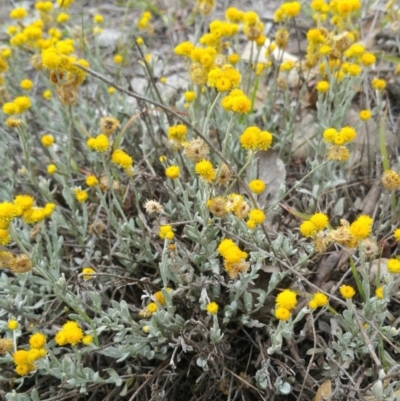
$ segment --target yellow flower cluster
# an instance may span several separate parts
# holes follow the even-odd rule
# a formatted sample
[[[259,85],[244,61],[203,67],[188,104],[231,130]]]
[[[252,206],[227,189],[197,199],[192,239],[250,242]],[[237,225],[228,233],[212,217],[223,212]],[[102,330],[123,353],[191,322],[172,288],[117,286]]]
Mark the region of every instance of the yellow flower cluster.
[[[258,127],[254,126],[249,126],[251,127],[246,128],[240,137],[240,143],[243,148],[250,150],[263,150],[265,151],[269,149],[272,143],[273,138],[271,133],[267,131],[262,131]]]
[[[295,2],[288,2],[284,3],[275,11],[274,16],[274,21],[278,23],[282,22],[286,19],[293,18],[299,15],[299,14],[301,10],[301,4],[297,1],[293,1]]]
[[[21,114],[27,110],[31,107],[31,101],[29,97],[25,96],[19,96],[21,97],[17,97],[12,101],[14,102],[8,102],[4,103],[3,108],[2,107],[4,114],[9,115]]]
[[[174,237],[174,233],[171,225],[161,225],[159,229],[159,233],[158,234],[160,238],[161,239],[172,240]]]
[[[218,92],[226,92],[231,90],[235,88],[239,85],[241,78],[240,73],[230,65],[223,65],[222,68],[216,68],[212,70],[208,74],[208,80],[207,82],[208,86],[216,88]]]
[[[334,128],[328,128],[324,130],[323,135],[324,140],[328,143],[332,145],[328,149],[327,156],[328,160],[337,161],[346,161],[349,156],[349,152],[347,148],[343,145],[353,142],[357,135],[356,131],[353,127],[347,126],[338,131]]]
[[[275,302],[276,306],[275,311],[275,316],[278,320],[285,321],[289,320],[291,316],[291,310],[295,308],[297,304],[297,295],[293,290],[287,289],[279,293],[276,298]]]
[[[168,139],[175,142],[179,144],[181,144],[185,141],[187,133],[187,128],[185,125],[181,124],[177,124],[177,125],[169,127],[168,130]]]
[[[112,153],[111,157],[111,161],[115,164],[124,169],[128,174],[129,176],[129,170],[132,169],[133,163],[133,159],[125,152],[121,149],[117,149]]]
[[[310,220],[305,220],[300,226],[300,231],[302,235],[309,238],[313,238],[320,231],[325,229],[328,225],[329,220],[327,215],[323,213],[318,212],[311,216]]]
[[[151,13],[146,11],[141,16],[137,24],[138,29],[141,30],[145,30],[148,32],[146,33],[152,34],[154,29],[150,21],[152,19],[152,15]]]
[[[37,366],[33,363],[46,355],[45,344],[46,346],[46,336],[43,334],[38,332],[30,336],[29,340],[30,350],[18,350],[12,355],[13,361],[16,365],[15,370],[20,376],[24,376],[35,370],[36,370]]]
[[[55,204],[51,203],[47,203],[44,207],[34,207],[34,198],[28,195],[19,195],[15,197],[13,202],[4,202],[0,203],[0,245],[6,245],[12,240],[7,231],[12,220],[17,217],[21,217],[25,223],[30,224],[38,223],[51,215],[55,208]]]
[[[249,265],[245,260],[248,256],[248,254],[240,249],[231,239],[224,239],[219,243],[218,250],[219,254],[223,257],[224,261],[224,267],[230,278],[235,280],[239,273],[245,273],[248,271]]]
[[[93,337],[88,334],[84,335],[83,331],[77,323],[73,321],[69,321],[62,326],[62,327],[57,333],[54,339],[59,346],[63,346],[69,344],[75,347],[80,341],[85,345],[90,345],[93,341]]]
[[[244,94],[242,90],[238,89],[234,89],[226,96],[222,99],[221,104],[224,110],[229,111],[240,114],[245,114],[249,112],[251,108],[251,102],[249,98]]]
[[[87,142],[87,146],[92,150],[94,150],[100,153],[104,153],[105,152],[109,149],[110,145],[110,143],[108,137],[104,134],[99,134],[97,137],[93,138],[89,138]]]
[[[308,305],[310,309],[316,309],[319,307],[323,307],[327,305],[329,301],[328,297],[323,293],[319,292],[316,292],[313,296],[311,300],[309,301]]]

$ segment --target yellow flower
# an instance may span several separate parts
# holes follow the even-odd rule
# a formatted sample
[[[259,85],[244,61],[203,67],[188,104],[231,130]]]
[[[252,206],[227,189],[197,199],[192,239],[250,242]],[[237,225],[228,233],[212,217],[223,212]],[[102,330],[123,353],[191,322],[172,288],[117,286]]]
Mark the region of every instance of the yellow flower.
[[[150,302],[147,306],[146,308],[147,312],[151,314],[155,313],[158,309],[158,307],[156,303],[154,302]]]
[[[376,297],[379,299],[383,299],[383,288],[384,287],[380,286],[376,288],[375,293]]]
[[[323,293],[319,292],[317,292],[316,294],[315,292],[313,299],[315,303],[316,303],[318,307],[323,307],[327,305],[329,301],[328,297]]]
[[[361,110],[359,114],[359,116],[362,121],[366,121],[370,119],[372,114],[370,110],[364,109],[366,110]]]
[[[282,307],[291,310],[295,308],[297,304],[297,294],[293,291],[289,289],[286,289],[279,293],[275,301],[277,307]]]
[[[386,87],[386,81],[382,79],[374,78],[371,83],[372,87],[377,90],[380,91],[384,90]]]
[[[387,265],[388,271],[393,274],[397,274],[400,273],[400,260],[392,258],[388,260]]]
[[[35,369],[35,365],[26,363],[22,363],[24,364],[17,364],[15,370],[16,373],[21,376],[25,376],[26,375],[30,372]]]
[[[12,319],[13,320],[9,320],[7,326],[8,330],[12,330],[11,331],[15,330],[19,327],[19,323],[16,320]]]
[[[20,82],[20,87],[25,90],[29,90],[33,88],[33,83],[32,81],[28,79],[25,79]]]
[[[257,148],[258,144],[259,134],[261,131],[258,127],[254,126],[247,127],[240,137],[240,143],[244,149],[254,150]]]
[[[60,23],[64,23],[68,21],[69,19],[69,15],[67,13],[61,12],[57,17],[57,22]]]
[[[114,164],[116,164],[125,169],[127,169],[131,167],[133,163],[133,161],[131,157],[121,149],[116,149],[112,154],[111,159]]]
[[[99,184],[99,182],[96,176],[92,175],[90,175],[86,178],[85,182],[87,186],[92,187],[93,187]]]
[[[399,228],[395,230],[394,231],[394,237],[397,242],[400,242],[400,228]]]
[[[18,210],[16,206],[13,203],[9,202],[3,202],[1,203],[0,204],[0,222],[2,221],[7,223],[12,221],[18,214]]]
[[[47,170],[48,174],[52,175],[56,173],[57,172],[57,168],[55,164],[50,164],[47,166]]]
[[[325,93],[329,90],[330,84],[329,86],[329,82],[325,81],[319,81],[317,85],[316,86],[316,90],[321,93]]]
[[[17,107],[18,113],[22,113],[27,110],[31,107],[31,102],[28,96],[21,96],[14,99],[14,103]]]
[[[40,349],[44,347],[46,343],[46,336],[43,334],[38,332],[30,336],[29,341],[30,347],[36,349]]]
[[[373,219],[369,216],[365,215],[361,215],[350,226],[350,232],[352,236],[358,239],[364,239],[368,237],[371,233],[372,229]]]
[[[318,306],[317,302],[313,299],[311,299],[308,304],[309,308],[314,310],[318,308]]]
[[[107,90],[109,94],[114,94],[115,92],[115,88],[113,87],[109,87]]]
[[[180,170],[178,166],[174,165],[173,165],[166,168],[165,173],[167,177],[171,179],[175,179],[179,178],[180,174]]]
[[[83,338],[83,334],[82,330],[77,323],[73,321],[69,321],[62,326],[61,330],[59,330],[55,337],[55,342],[60,346],[67,345],[65,344],[70,344],[74,346],[80,342]]]
[[[233,65],[237,64],[239,62],[240,58],[241,57],[237,54],[235,53],[228,55],[228,62]]]
[[[94,23],[101,24],[104,20],[103,16],[99,14],[97,14],[93,16],[93,19]]]
[[[50,147],[54,142],[55,140],[53,136],[48,134],[42,136],[41,141],[42,145],[46,147]]]
[[[26,211],[27,210],[32,207],[33,207],[34,203],[34,198],[28,195],[17,195],[14,199],[13,203],[18,207],[21,208],[22,212]]]
[[[18,108],[15,103],[11,102],[7,102],[3,105],[2,109],[5,115],[10,115],[18,114]]]
[[[261,194],[265,189],[266,187],[265,182],[259,179],[255,179],[251,181],[250,180],[249,186],[250,190],[254,193],[257,194]]]
[[[181,43],[174,48],[174,52],[179,56],[182,56],[189,57],[194,49],[194,45],[191,42],[187,41]]]
[[[177,124],[179,125],[172,126],[168,128],[168,139],[170,140],[174,140],[180,143],[181,143],[185,140],[187,132],[187,128],[186,126],[182,124]]]
[[[318,231],[317,227],[311,221],[307,220],[305,221],[303,221],[299,229],[301,234],[305,237],[309,238],[313,238],[316,234]]]
[[[92,277],[95,272],[96,271],[92,268],[90,267],[86,267],[82,269],[82,276],[85,281],[86,281],[92,278]]]
[[[285,321],[289,320],[290,316],[291,316],[290,312],[291,311],[284,307],[277,307],[275,311],[275,316],[278,320]]]
[[[264,212],[262,210],[258,209],[252,209],[249,213],[249,219],[253,221],[256,224],[262,224],[265,220],[266,217]]]
[[[327,215],[323,213],[316,213],[310,217],[310,222],[314,224],[318,231],[326,228],[329,220]]]
[[[371,53],[366,53],[361,56],[361,61],[364,66],[370,66],[376,62],[376,57]]]
[[[138,37],[136,40],[136,43],[140,46],[144,44],[144,41],[142,37]]]
[[[159,235],[160,239],[164,239],[171,240],[174,238],[174,234],[172,230],[172,226],[170,225],[162,225],[160,227],[158,235]]]
[[[211,302],[207,304],[206,309],[209,314],[214,315],[218,313],[219,306],[218,305],[216,302]]]
[[[52,94],[51,90],[45,90],[42,95],[46,100],[47,100],[51,99],[52,95]]]
[[[248,229],[252,230],[256,228],[257,224],[252,220],[251,219],[246,222],[246,227],[247,225]]]
[[[121,64],[123,62],[123,58],[122,55],[116,54],[118,55],[115,55],[113,59],[114,63],[119,64]]]
[[[7,230],[5,229],[0,229],[0,245],[6,245],[10,243],[11,242],[11,238]]]
[[[13,355],[13,362],[17,365],[26,364],[30,362],[29,360],[29,356],[28,351],[24,350],[17,350]]]
[[[73,190],[75,191],[74,192],[76,200],[80,203],[84,203],[88,198],[88,193],[86,191],[79,189],[81,188],[77,188]]]
[[[211,162],[205,159],[195,164],[195,172],[203,179],[209,182],[213,181],[215,179],[216,173],[213,167]]]
[[[110,145],[108,137],[104,134],[99,134],[95,139],[95,141],[93,145],[94,148],[97,152],[102,153],[106,152],[109,149]]]
[[[9,17],[13,19],[22,19],[26,17],[27,16],[27,12],[25,8],[21,7],[17,7],[10,12]]]
[[[353,287],[346,285],[342,285],[339,290],[343,298],[348,299],[349,299],[353,298],[356,293]]]
[[[93,341],[93,336],[88,334],[84,336],[83,335],[82,342],[84,345],[88,345],[92,343]]]
[[[196,95],[195,92],[191,91],[187,91],[184,93],[184,97],[186,101],[186,102],[190,103],[194,101],[196,99]]]

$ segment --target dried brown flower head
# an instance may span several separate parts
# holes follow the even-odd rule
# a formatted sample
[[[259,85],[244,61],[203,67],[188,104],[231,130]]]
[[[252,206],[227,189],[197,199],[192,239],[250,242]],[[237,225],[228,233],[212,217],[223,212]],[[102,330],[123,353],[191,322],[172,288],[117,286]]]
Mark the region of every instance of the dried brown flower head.
[[[386,170],[383,175],[381,181],[383,186],[388,190],[392,191],[399,188],[400,186],[400,175],[394,171],[392,170]]]
[[[225,199],[220,196],[207,200],[207,206],[211,213],[216,216],[221,217],[228,213],[228,212]]]
[[[11,252],[5,251],[0,251],[0,268],[10,268],[12,265],[14,261],[14,256]]]
[[[118,127],[120,123],[117,119],[111,116],[105,116],[107,117],[102,117],[100,121],[100,128],[102,133],[108,136],[110,136]]]
[[[29,257],[24,254],[20,254],[14,258],[14,260],[11,266],[10,267],[13,272],[17,274],[20,274],[29,272],[32,268],[32,263]]]
[[[158,202],[154,200],[147,200],[143,205],[147,214],[151,215],[152,214],[161,214],[164,210],[163,206]]]
[[[195,162],[198,162],[204,159],[205,159],[209,152],[209,148],[208,146],[203,140],[199,139],[195,139],[190,141],[183,144],[184,148],[184,152],[187,157],[191,160]]]
[[[222,185],[225,185],[231,180],[232,176],[231,172],[229,168],[226,164],[222,164],[217,178],[217,182]]]
[[[366,258],[371,258],[375,256],[378,253],[379,249],[377,242],[374,239],[368,238],[361,242],[362,249],[364,254]]]
[[[0,339],[0,355],[2,355],[6,354],[6,352],[11,350],[13,347],[13,343],[12,339],[5,338],[1,338],[3,339]]]
[[[91,234],[95,233],[100,236],[102,235],[106,228],[106,225],[100,220],[96,220],[90,225],[89,229],[89,233]]]

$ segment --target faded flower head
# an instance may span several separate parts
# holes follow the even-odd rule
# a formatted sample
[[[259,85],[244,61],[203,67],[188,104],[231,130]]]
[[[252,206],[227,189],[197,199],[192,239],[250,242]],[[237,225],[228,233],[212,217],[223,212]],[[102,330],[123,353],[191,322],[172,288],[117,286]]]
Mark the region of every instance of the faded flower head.
[[[164,212],[164,209],[162,205],[158,202],[154,200],[147,200],[143,205],[147,214],[151,215],[152,214],[160,214]]]

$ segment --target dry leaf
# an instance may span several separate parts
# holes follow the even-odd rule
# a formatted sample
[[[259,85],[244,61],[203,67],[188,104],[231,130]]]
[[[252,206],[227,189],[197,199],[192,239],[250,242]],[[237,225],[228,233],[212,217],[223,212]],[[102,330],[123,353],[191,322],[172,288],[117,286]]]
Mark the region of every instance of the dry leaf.
[[[324,382],[323,382],[319,387],[315,397],[315,401],[326,401],[330,400],[332,395],[331,382],[332,381],[328,380]]]

